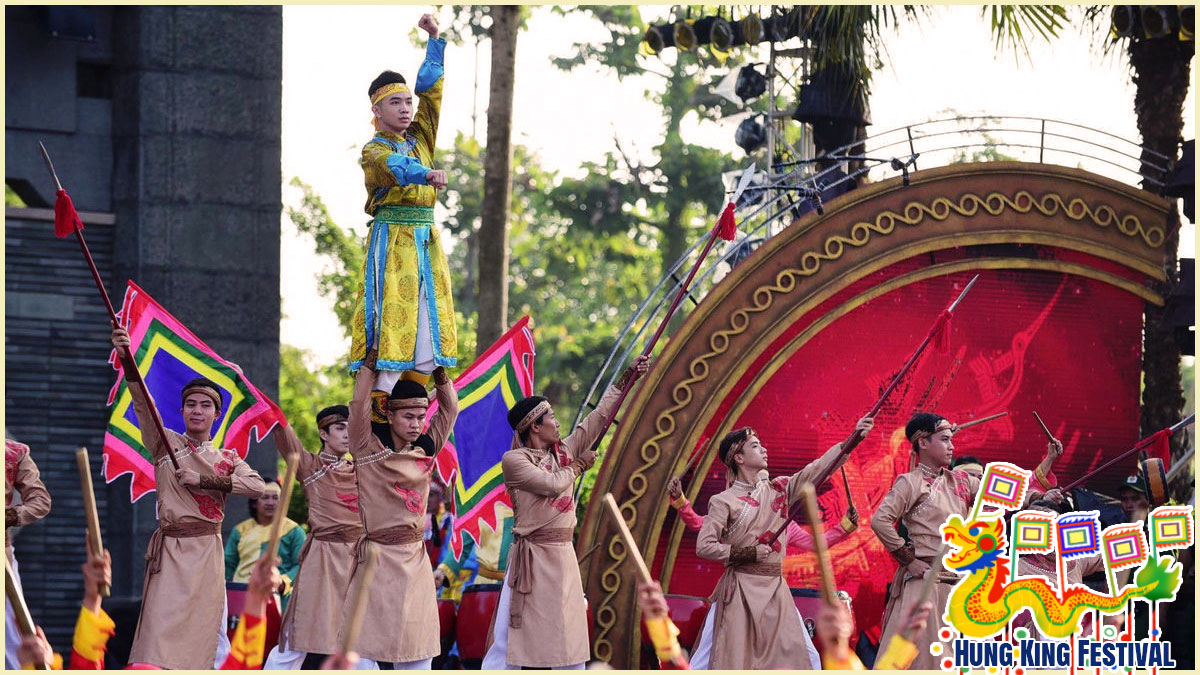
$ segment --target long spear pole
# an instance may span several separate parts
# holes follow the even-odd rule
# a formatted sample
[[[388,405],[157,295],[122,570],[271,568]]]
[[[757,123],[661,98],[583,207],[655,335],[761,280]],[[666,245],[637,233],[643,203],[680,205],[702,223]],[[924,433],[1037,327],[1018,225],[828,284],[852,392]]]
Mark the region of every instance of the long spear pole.
[[[721,216],[710,232],[704,247],[676,294],[664,317],[642,351],[641,356],[650,355],[688,290],[701,265],[714,245],[717,239],[732,241],[736,233],[736,223],[733,212],[737,199],[749,184],[754,172],[752,164],[743,174],[733,198],[727,205]],[[615,420],[622,404],[627,397],[639,384],[634,384],[623,389],[613,409],[612,415],[607,418],[596,437],[591,450],[596,451],[608,429]],[[582,474],[576,490],[576,497],[582,484]]]
[[[1145,448],[1153,435],[1139,441],[1135,446],[1062,488],[1063,493],[1083,484],[1088,480],[1106,469],[1117,462]],[[1196,418],[1194,413],[1169,428],[1169,431],[1172,435],[1181,429],[1192,424]]]
[[[94,281],[106,307],[113,329],[120,326],[115,310],[82,233],[81,223],[57,175],[49,155],[43,144],[39,142],[41,154],[56,185],[56,193],[60,201],[66,199],[66,204],[74,218],[72,229],[91,272]],[[122,347],[118,350],[127,382],[141,386],[148,400],[150,400],[149,391],[128,347]],[[178,471],[179,465],[174,451],[166,441],[168,437],[156,405],[150,404],[150,409],[154,424],[165,445],[173,467]]]
[[[955,300],[937,319],[923,340],[892,380],[871,409],[864,417],[875,417],[883,406],[887,399],[914,365],[920,356],[980,277],[976,274]],[[864,434],[856,428],[842,444],[839,460],[815,477],[811,484],[818,487],[831,475],[833,468],[861,442]],[[774,544],[786,529],[789,522],[801,514],[802,506],[798,499],[789,510],[788,517],[768,539],[764,537],[763,542],[769,545]]]

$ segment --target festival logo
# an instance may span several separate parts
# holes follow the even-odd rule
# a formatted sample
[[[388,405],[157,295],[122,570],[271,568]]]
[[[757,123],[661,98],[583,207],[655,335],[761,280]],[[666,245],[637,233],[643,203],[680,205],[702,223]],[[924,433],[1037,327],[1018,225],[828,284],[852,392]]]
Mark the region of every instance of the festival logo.
[[[939,640],[930,646],[931,653],[941,658],[941,669],[966,673],[975,668],[993,673],[1002,668],[1017,675],[1033,669],[1132,669],[1176,667],[1169,642],[1160,639],[1160,603],[1174,601],[1180,584],[1181,565],[1166,552],[1190,547],[1194,542],[1194,523],[1191,506],[1161,506],[1150,512],[1148,525],[1139,522],[1114,525],[1101,530],[1098,511],[1060,513],[1039,506],[1020,511],[1030,479],[1027,472],[999,463],[987,466],[972,513],[966,518],[954,514],[940,528],[948,548],[941,562],[947,570],[960,575],[945,608]],[[1103,571],[1109,592],[1102,592],[1082,583],[1083,577]],[[1149,630],[1137,631],[1131,617],[1138,612],[1149,613]]]

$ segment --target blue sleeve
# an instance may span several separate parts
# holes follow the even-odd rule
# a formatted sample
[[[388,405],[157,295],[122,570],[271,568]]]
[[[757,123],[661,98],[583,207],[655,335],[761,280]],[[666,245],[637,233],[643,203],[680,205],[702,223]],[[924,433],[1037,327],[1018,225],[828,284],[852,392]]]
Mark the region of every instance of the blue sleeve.
[[[399,185],[427,185],[426,177],[430,169],[421,165],[417,159],[408,155],[393,153],[388,156],[386,161],[388,168],[395,177]]]
[[[446,40],[440,37],[428,40],[426,57],[419,69],[414,90],[418,95],[432,87],[444,74],[444,52]]]

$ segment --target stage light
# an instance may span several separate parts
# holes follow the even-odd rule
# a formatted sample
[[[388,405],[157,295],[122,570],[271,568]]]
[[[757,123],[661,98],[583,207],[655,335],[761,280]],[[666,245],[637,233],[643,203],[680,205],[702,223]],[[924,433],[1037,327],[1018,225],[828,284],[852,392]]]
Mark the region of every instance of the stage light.
[[[760,42],[763,37],[763,26],[762,21],[756,14],[750,14],[740,20],[734,22],[731,26],[733,35],[731,46],[739,46],[745,44],[754,45]]]
[[[1177,17],[1173,6],[1142,6],[1140,18],[1144,37],[1151,39],[1164,37],[1176,32]]]
[[[647,48],[651,54],[657,55],[667,48],[674,46],[674,27],[670,24],[661,24],[663,25],[649,27],[643,39],[643,43]]]
[[[765,92],[767,85],[766,78],[754,68],[754,64],[749,64],[742,67],[738,74],[737,80],[735,86],[735,93],[744,103],[759,96]]]
[[[731,45],[733,37],[730,25],[725,19],[719,16],[703,17],[695,23],[694,30],[696,36],[697,44],[709,44],[720,51],[727,51]]]
[[[1128,5],[1118,5],[1113,8],[1111,23],[1111,33],[1113,37],[1121,38],[1124,37],[1133,37],[1138,31],[1140,24],[1139,18],[1139,13],[1136,6]]]
[[[682,51],[689,51],[695,48],[697,44],[697,37],[692,20],[679,20],[674,27],[674,40],[677,48]]]
[[[1194,40],[1194,5],[1188,5],[1186,6],[1177,6],[1177,14],[1179,22],[1179,39],[1183,41],[1190,41]]]
[[[766,132],[763,126],[756,119],[760,115],[753,115],[742,121],[738,126],[735,132],[735,143],[740,147],[748,154],[762,146],[766,140]]]

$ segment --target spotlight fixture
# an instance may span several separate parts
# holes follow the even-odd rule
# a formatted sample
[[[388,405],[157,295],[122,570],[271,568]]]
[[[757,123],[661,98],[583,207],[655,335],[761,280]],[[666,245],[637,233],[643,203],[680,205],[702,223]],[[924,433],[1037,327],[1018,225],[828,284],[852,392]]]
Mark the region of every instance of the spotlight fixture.
[[[696,34],[692,20],[679,20],[674,27],[674,39],[676,47],[682,51],[689,51],[695,48],[698,43]]]
[[[1141,6],[1141,21],[1143,36],[1149,39],[1165,37],[1177,32],[1177,18],[1175,6]]]
[[[1121,38],[1124,37],[1132,37],[1137,33],[1140,26],[1139,13],[1136,6],[1128,5],[1118,5],[1113,7],[1111,22],[1111,33],[1113,37]]]
[[[733,34],[729,23],[723,18],[719,16],[709,16],[698,20],[694,26],[694,30],[698,44],[710,44],[715,48],[726,52],[732,44]]]
[[[643,39],[643,42],[651,54],[660,54],[664,49],[675,46],[674,27],[670,24],[661,24],[663,25],[649,27]]]

